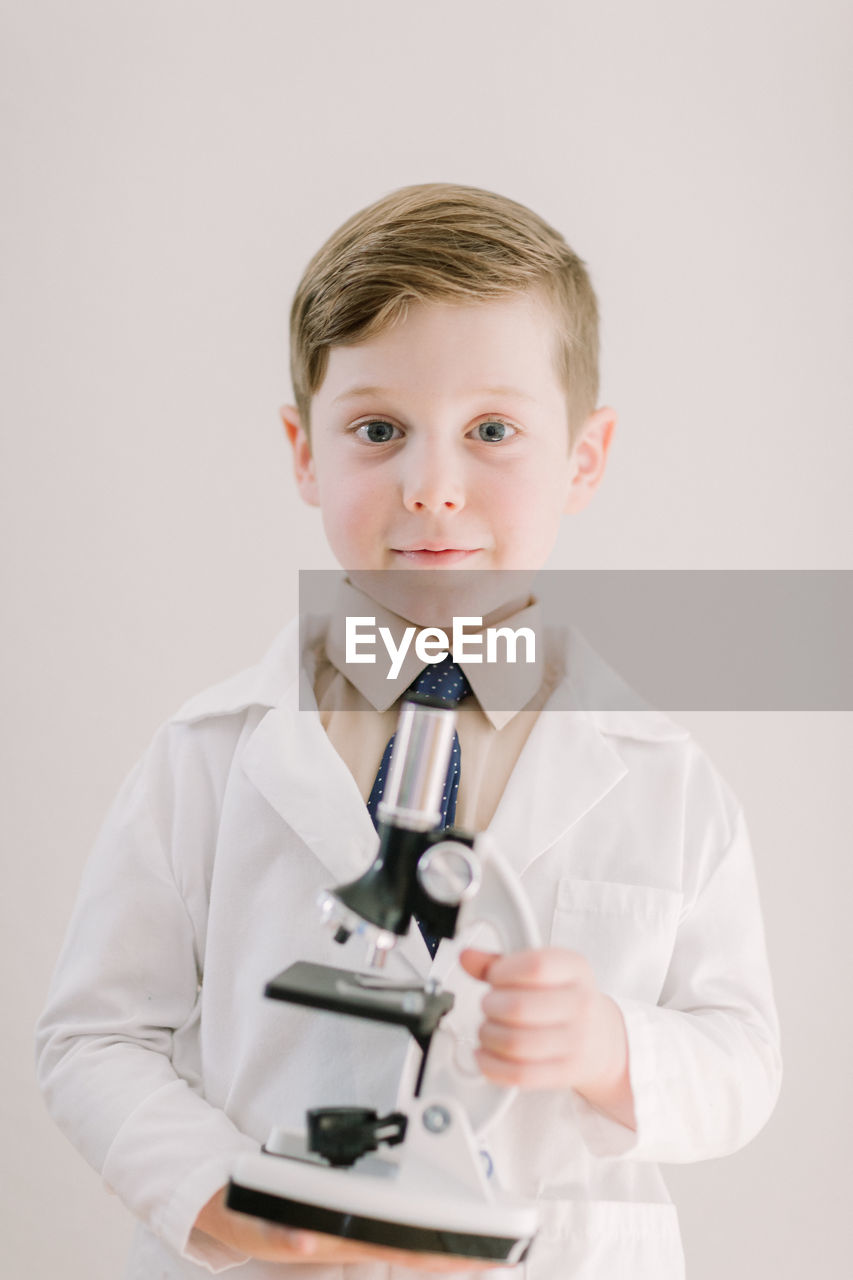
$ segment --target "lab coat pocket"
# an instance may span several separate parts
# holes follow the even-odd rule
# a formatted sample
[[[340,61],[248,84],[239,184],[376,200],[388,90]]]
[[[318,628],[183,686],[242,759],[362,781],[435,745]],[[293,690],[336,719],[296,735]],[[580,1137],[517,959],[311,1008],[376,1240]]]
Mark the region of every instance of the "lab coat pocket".
[[[645,885],[566,878],[559,881],[550,939],[551,944],[579,952],[590,962],[599,988],[614,996],[627,996],[657,1003],[672,954],[683,895],[678,891]]]

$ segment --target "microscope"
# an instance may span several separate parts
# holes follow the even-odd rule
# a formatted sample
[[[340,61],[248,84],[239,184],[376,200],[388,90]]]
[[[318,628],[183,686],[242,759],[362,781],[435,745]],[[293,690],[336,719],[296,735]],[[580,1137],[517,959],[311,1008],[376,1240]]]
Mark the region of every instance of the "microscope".
[[[486,1080],[440,1023],[454,1006],[454,995],[434,980],[395,983],[381,973],[388,952],[416,920],[436,939],[451,939],[479,924],[491,926],[505,952],[540,944],[537,925],[519,881],[487,835],[440,828],[441,802],[455,730],[455,709],[438,700],[412,694],[402,705],[384,795],[378,810],[379,850],[373,863],[360,878],[322,893],[318,916],[342,946],[354,938],[367,942],[366,963],[360,971],[298,961],[267,983],[265,996],[331,1013],[403,1026],[412,1036],[397,1096],[397,1109],[381,1116],[370,1108],[332,1105],[308,1111],[302,1134],[274,1128],[262,1150],[238,1159],[225,1198],[229,1208],[281,1224],[405,1250],[446,1255],[511,1265],[523,1260],[537,1229],[536,1203],[514,1200],[501,1190],[488,1145],[488,1133],[516,1093]]]

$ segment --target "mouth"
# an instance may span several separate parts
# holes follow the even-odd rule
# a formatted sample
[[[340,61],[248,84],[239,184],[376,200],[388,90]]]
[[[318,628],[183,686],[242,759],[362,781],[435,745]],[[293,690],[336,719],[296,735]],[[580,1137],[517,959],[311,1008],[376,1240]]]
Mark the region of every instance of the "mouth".
[[[426,543],[422,545],[403,548],[393,548],[394,555],[409,565],[425,565],[435,567],[460,563],[478,554],[482,548],[465,548],[451,547],[439,544]]]

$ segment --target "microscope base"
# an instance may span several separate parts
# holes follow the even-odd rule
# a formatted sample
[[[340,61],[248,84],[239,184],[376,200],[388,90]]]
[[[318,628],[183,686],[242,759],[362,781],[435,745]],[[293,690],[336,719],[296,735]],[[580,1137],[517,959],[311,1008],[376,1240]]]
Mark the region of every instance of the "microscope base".
[[[284,1225],[400,1249],[514,1264],[523,1259],[539,1224],[536,1205],[515,1202],[494,1191],[479,1188],[418,1161],[404,1160],[401,1164],[370,1156],[352,1169],[331,1168],[308,1159],[262,1152],[240,1157],[229,1185],[226,1203],[232,1209]]]
[[[303,1201],[292,1200],[242,1186],[231,1181],[227,1202],[229,1208],[287,1226],[324,1233],[372,1244],[416,1252],[444,1254],[479,1260],[503,1261],[509,1264],[521,1261],[529,1244],[529,1238],[480,1235],[435,1227],[431,1228],[408,1223],[353,1215],[344,1210],[331,1210]]]

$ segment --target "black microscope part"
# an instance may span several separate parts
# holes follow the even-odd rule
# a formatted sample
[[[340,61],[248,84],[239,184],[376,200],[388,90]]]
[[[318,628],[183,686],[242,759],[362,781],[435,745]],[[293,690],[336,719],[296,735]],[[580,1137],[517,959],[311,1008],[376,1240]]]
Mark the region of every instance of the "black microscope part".
[[[404,1141],[408,1117],[403,1113],[397,1111],[381,1118],[373,1109],[348,1106],[337,1106],[313,1109],[307,1112],[308,1148],[334,1167],[350,1167],[364,1154],[375,1151],[380,1143],[392,1146]]]
[[[474,836],[458,828],[436,828],[427,832],[411,830],[380,820],[379,826],[380,846],[374,862],[359,878],[331,889],[332,895],[362,919],[387,932],[402,936],[407,933],[414,917],[426,927],[427,932],[440,939],[455,936],[459,905],[439,903],[421,888],[417,875],[417,866],[423,854],[435,844],[453,841],[473,848]]]
[[[366,974],[310,962],[302,961],[294,963],[266,984],[265,995],[269,998],[328,1011],[406,1027],[418,1041],[430,1037],[443,1016],[452,1008],[454,1001],[452,993],[444,991],[432,991],[420,984],[394,982],[373,974]]]
[[[229,1185],[226,1202],[229,1208],[291,1227],[327,1233],[362,1242],[442,1255],[448,1254],[506,1263],[517,1242],[517,1236],[499,1237],[416,1225],[356,1215],[347,1210],[329,1209],[310,1203],[289,1199],[242,1186],[232,1180]],[[529,1246],[514,1262],[522,1262],[527,1255]]]

